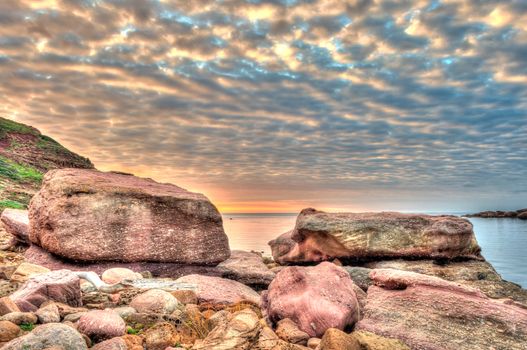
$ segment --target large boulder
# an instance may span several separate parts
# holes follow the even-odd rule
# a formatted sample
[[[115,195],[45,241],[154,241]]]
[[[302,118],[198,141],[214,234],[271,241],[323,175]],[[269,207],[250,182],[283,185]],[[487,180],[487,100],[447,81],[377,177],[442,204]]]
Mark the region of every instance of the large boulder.
[[[8,208],[3,211],[0,218],[2,224],[6,231],[14,237],[17,241],[28,244],[29,242],[29,225],[28,212],[27,210],[11,209]]]
[[[14,293],[10,297],[19,308],[23,311],[35,311],[45,302],[50,300],[66,304],[72,306],[82,306],[80,280],[78,276],[70,271],[66,270],[59,270],[37,275],[31,278]]]
[[[161,184],[149,179],[115,173],[107,173],[83,169],[62,169],[48,172],[44,178],[42,187],[31,202],[29,211],[30,225],[30,240],[50,252],[63,257],[79,261],[168,262],[188,264],[214,265],[228,258],[230,254],[227,237],[223,229],[221,216],[217,209],[204,195],[190,192],[171,184]]]
[[[477,289],[444,280],[439,278],[411,272],[389,269],[376,269],[369,274],[374,283],[368,290],[367,303],[363,313],[363,318],[354,329],[368,331],[386,337],[400,339],[412,349],[432,350],[517,349],[524,349],[527,342],[527,309],[511,300],[498,300],[490,299]]]
[[[246,301],[256,304],[260,304],[260,295],[255,291],[249,287],[239,282],[223,278],[193,274],[193,275],[184,276],[176,280],[177,283],[187,283],[196,286],[196,293],[199,303],[207,303],[219,305],[227,305],[236,303]]]
[[[262,258],[258,253],[235,250],[231,252],[231,257],[218,265],[217,268],[222,273],[222,277],[236,280],[244,284],[259,287],[267,287],[275,277],[275,273],[270,270],[263,262]]]
[[[326,330],[330,328],[344,329],[353,326],[359,317],[359,306],[355,291],[354,285],[348,273],[342,268],[328,262],[324,262],[316,266],[310,267],[288,267],[279,272],[269,287],[268,291],[262,296],[262,307],[269,321],[274,325],[283,319],[288,318],[295,322],[300,329],[313,337],[322,337]]]
[[[52,270],[63,269],[67,269],[73,271],[92,271],[98,274],[103,274],[106,270],[114,268],[127,268],[135,272],[149,271],[154,276],[176,278],[195,273],[217,276],[221,276],[222,272],[216,266],[196,265],[188,265],[175,263],[159,262],[125,262],[111,261],[77,262],[66,259],[50,253],[33,243],[24,253],[25,260],[32,263],[46,267]]]
[[[2,348],[2,350],[29,350],[59,349],[72,350],[87,350],[88,348],[85,341],[79,332],[78,332],[73,328],[65,324],[55,323],[49,323],[37,327],[30,333],[15,339],[6,344]]]
[[[283,235],[276,241],[270,241],[274,259],[280,263],[311,262],[323,261],[335,258],[344,258],[358,260],[364,259],[395,258],[399,257],[412,258],[450,259],[455,258],[480,258],[480,249],[475,238],[472,225],[468,220],[453,216],[434,216],[419,214],[405,214],[392,212],[372,213],[327,213],[310,209],[304,209],[298,216],[294,231],[290,234],[290,239],[296,242],[288,252],[284,253],[285,247],[291,246],[287,234]]]

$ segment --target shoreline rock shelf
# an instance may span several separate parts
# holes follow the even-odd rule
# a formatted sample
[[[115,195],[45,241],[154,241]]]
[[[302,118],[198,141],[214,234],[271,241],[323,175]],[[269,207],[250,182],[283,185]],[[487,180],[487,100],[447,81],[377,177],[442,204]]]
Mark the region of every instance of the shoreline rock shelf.
[[[299,215],[294,230],[282,235],[277,239],[269,242],[276,262],[283,263],[291,263],[314,262],[342,258],[355,260],[397,258],[419,258],[442,259],[465,258],[473,259],[480,258],[480,248],[477,243],[471,223],[467,220],[453,216],[434,216],[418,214],[405,214],[392,212],[372,213],[327,213],[305,208]]]
[[[218,211],[206,197],[176,187],[128,175],[85,170],[67,169],[47,173],[42,189],[32,201],[29,211],[5,212],[3,224],[21,245],[28,234],[31,244],[24,254],[25,262],[11,263],[0,282],[12,285],[16,291],[0,299],[0,348],[12,350],[38,349],[157,350],[193,349],[280,350],[362,350],[478,350],[497,349],[524,350],[527,342],[527,290],[502,279],[482,257],[470,222],[458,217],[394,213],[332,214],[309,209],[301,211],[294,229],[270,242],[274,263],[254,252],[230,251]]]

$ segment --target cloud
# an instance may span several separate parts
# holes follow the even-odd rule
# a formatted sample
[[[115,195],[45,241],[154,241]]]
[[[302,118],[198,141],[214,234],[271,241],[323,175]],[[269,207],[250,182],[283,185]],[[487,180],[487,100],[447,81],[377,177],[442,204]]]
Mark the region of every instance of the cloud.
[[[34,125],[95,162],[100,169],[117,169],[176,183],[208,194],[223,208],[242,209],[235,206],[272,200],[326,207],[382,208],[383,202],[407,208],[412,203],[443,204],[450,198],[475,206],[501,199],[504,206],[516,204],[509,197],[512,191],[525,201],[527,161],[527,72],[525,62],[527,42],[527,9],[521,1],[379,1],[283,0],[187,1],[165,2],[145,0],[127,1],[56,0],[37,3],[29,1],[7,1],[0,4],[0,93],[3,99],[0,115]]]

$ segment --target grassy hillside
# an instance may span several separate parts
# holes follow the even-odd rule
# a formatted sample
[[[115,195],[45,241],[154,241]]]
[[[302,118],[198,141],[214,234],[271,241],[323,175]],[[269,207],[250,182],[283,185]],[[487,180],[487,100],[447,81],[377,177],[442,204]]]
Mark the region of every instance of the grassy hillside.
[[[7,208],[14,208],[21,209],[26,208],[31,198],[40,186],[44,173],[51,169],[64,168],[93,168],[93,164],[89,160],[70,151],[51,138],[42,134],[35,128],[0,117],[0,210]]]

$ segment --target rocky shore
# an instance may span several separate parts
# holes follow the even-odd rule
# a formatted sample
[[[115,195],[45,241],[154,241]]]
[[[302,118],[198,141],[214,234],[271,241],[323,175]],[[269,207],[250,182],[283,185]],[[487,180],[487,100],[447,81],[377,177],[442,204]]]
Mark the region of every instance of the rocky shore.
[[[308,208],[301,212],[293,229],[270,242],[274,257],[265,257],[253,252],[231,251],[218,209],[204,196],[178,187],[128,175],[83,169],[64,169],[47,172],[40,190],[32,200],[28,210],[5,209],[1,219],[5,231],[13,238],[0,254],[0,348],[10,350],[85,350],[259,349],[264,350],[355,350],[524,349],[527,342],[527,291],[515,284],[503,280],[490,264],[483,259],[470,222],[459,217],[393,213],[326,213]]]

